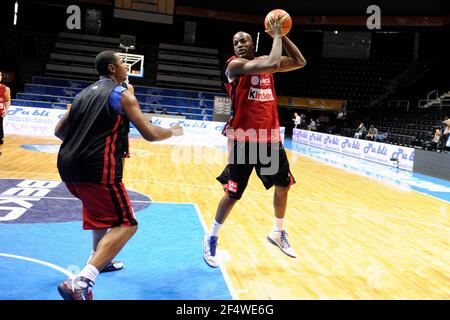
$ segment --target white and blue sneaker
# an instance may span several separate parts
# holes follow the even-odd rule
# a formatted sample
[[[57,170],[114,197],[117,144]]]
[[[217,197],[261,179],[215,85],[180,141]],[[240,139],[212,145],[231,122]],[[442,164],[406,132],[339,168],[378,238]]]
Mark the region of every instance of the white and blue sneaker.
[[[270,243],[279,247],[282,252],[289,256],[296,259],[297,255],[294,250],[290,245],[287,239],[287,234],[284,229],[283,231],[271,231],[267,237]]]
[[[219,265],[217,258],[216,252],[218,241],[218,236],[209,236],[207,233],[204,237],[203,241],[203,245],[204,253],[203,257],[207,265],[213,268],[217,268]]]

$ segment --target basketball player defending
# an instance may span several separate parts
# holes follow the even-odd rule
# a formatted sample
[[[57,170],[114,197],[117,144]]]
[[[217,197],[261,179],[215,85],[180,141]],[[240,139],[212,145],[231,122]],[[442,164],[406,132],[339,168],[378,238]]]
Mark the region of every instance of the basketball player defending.
[[[121,147],[122,149],[121,154],[122,152],[122,161],[123,169],[125,166],[125,159],[130,158],[129,143],[129,135],[128,137],[129,129],[122,137]],[[93,246],[92,253],[88,261],[88,263],[95,253],[98,244],[105,234],[111,230],[109,229],[101,229],[99,230],[93,230]],[[111,261],[99,272],[101,273],[118,271],[123,269],[124,265],[123,261]],[[121,86],[128,90],[134,96],[134,87],[129,82],[128,78],[123,82],[122,82]]]
[[[97,249],[98,244],[102,238],[106,235],[106,233],[110,231],[110,229],[93,229],[92,232],[93,239],[92,244],[92,253],[88,259],[87,264],[89,264],[91,260]],[[130,157],[129,146],[129,139],[128,135],[129,131],[128,129],[126,133],[122,135],[121,149],[122,157],[122,163],[123,169],[125,166],[125,159]],[[123,261],[109,261],[105,266],[100,272],[101,273],[118,271],[123,269],[124,265]],[[128,90],[134,96],[134,87],[129,83],[128,79],[122,82],[121,86]],[[73,104],[68,104],[67,108],[70,110]]]
[[[214,222],[209,234],[205,235],[203,243],[204,249],[204,260],[212,268],[220,266],[216,254],[218,239],[218,233],[228,215],[236,203],[241,197],[246,187],[253,168],[267,189],[275,185],[274,199],[275,221],[274,229],[268,234],[268,240],[280,248],[282,252],[295,259],[296,253],[288,242],[284,222],[289,186],[296,183],[290,171],[287,157],[281,141],[273,73],[290,71],[303,67],[306,62],[300,51],[286,36],[282,35],[282,29],[279,21],[272,21],[265,31],[273,37],[272,49],[269,56],[254,57],[254,44],[250,35],[244,32],[239,32],[234,35],[233,42],[235,55],[227,61],[225,74],[227,78],[226,88],[232,101],[233,115],[228,122],[223,132],[229,139],[229,151],[228,164],[222,173],[217,179],[223,186],[226,193],[219,202]],[[264,162],[262,150],[270,158]],[[282,56],[282,47],[287,51],[287,56]]]
[[[92,300],[92,287],[99,273],[120,251],[137,230],[137,223],[129,197],[122,181],[123,170],[122,155],[122,146],[123,136],[128,134],[130,120],[147,141],[157,141],[184,134],[182,128],[177,124],[168,129],[153,125],[143,116],[137,98],[121,85],[127,75],[127,68],[121,56],[111,51],[104,51],[97,55],[95,63],[101,79],[88,87],[75,97],[71,110],[66,112],[56,126],[55,135],[63,141],[58,154],[58,171],[70,192],[83,202],[83,230],[97,230],[100,238],[94,255],[79,274],[59,284],[58,291],[65,300]]]

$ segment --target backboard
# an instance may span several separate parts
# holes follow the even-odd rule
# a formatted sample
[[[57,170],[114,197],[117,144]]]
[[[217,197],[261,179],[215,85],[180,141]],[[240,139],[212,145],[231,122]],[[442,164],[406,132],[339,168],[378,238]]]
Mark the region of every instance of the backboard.
[[[139,55],[126,53],[118,53],[119,55],[123,57],[124,61],[128,67],[128,73],[129,77],[138,77],[142,78],[144,75],[144,57],[143,55]]]

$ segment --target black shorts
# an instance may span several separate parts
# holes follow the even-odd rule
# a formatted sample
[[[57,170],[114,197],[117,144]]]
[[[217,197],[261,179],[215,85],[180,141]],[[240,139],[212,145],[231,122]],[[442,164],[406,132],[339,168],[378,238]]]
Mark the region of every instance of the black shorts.
[[[266,189],[270,189],[273,185],[287,187],[295,183],[295,180],[290,171],[289,164],[285,150],[281,142],[271,143],[255,143],[230,141],[228,145],[229,152],[228,163],[223,171],[217,179],[223,186],[225,192],[233,199],[239,200],[247,187],[248,181],[254,167],[258,176],[263,183]]]

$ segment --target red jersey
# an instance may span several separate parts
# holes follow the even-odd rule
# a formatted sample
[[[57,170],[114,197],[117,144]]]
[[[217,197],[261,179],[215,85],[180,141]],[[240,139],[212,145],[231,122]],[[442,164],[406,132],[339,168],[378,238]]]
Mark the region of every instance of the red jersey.
[[[2,112],[6,107],[6,101],[7,103],[6,96],[6,91],[7,87],[4,85],[0,84],[0,112]]]
[[[228,82],[224,83],[232,104],[233,115],[228,122],[224,129],[223,133],[234,140],[256,142],[275,142],[280,141],[280,134],[276,94],[275,92],[273,75],[270,73],[256,74],[241,75],[232,81],[227,77]],[[226,68],[231,61],[238,57],[234,56],[226,62]]]

